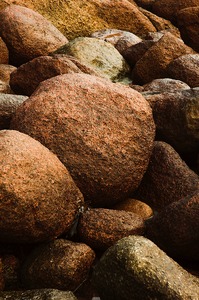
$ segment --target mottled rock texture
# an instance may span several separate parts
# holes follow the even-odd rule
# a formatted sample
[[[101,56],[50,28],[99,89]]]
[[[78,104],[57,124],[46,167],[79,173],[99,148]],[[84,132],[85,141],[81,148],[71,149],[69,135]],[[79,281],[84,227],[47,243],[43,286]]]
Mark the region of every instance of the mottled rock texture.
[[[85,74],[66,74],[44,81],[34,93],[17,111],[11,127],[28,134],[38,140],[56,154],[67,168],[85,197],[94,206],[110,206],[123,199],[131,192],[137,188],[146,170],[153,145],[154,135],[154,125],[150,106],[141,94],[132,89],[119,84],[109,82],[105,79]]]
[[[144,223],[143,218],[131,212],[121,211],[110,209],[96,208],[98,209],[90,209],[83,213],[80,218],[77,231],[78,231],[78,236],[80,240],[88,245],[93,249],[100,250],[104,250],[113,245],[117,241],[122,238],[126,236],[133,235],[140,235],[144,234]]]
[[[37,141],[25,134],[12,130],[2,130],[0,133],[0,207],[1,214],[0,225],[0,241],[10,243],[24,242],[28,243],[42,241],[48,241],[58,236],[69,229],[74,219],[78,209],[83,199],[82,195],[76,186],[67,170],[55,155]]]
[[[188,260],[199,261],[199,188],[196,192],[180,200],[173,203],[168,206],[155,216],[146,222],[147,230],[146,236],[159,246],[162,249],[168,253],[168,255],[172,255],[176,259],[181,260],[185,259]]]
[[[39,246],[29,254],[22,267],[21,276],[23,285],[27,288],[33,289],[34,288],[56,288],[62,290],[74,290],[82,283],[87,279],[89,271],[92,265],[95,258],[95,253],[90,247],[85,244],[81,243],[76,243],[62,239],[58,239],[56,240]]]
[[[10,79],[10,75],[15,69],[16,71],[16,67],[12,66],[13,65],[4,64],[0,64],[0,80],[5,82],[5,83],[9,84]]]
[[[125,300],[134,299],[138,300],[161,299],[169,299],[173,300],[178,299],[198,299],[199,280],[190,274],[169,257],[151,241],[141,236],[130,236],[120,240],[113,246],[108,249],[95,267],[93,275],[93,282],[102,300]]]
[[[149,82],[157,78],[161,78],[168,77],[167,71],[166,69],[170,62],[181,55],[186,54],[194,53],[193,49],[184,44],[183,41],[172,34],[168,32],[164,34],[162,38],[156,42],[153,46],[151,46],[139,60],[136,64],[133,73],[133,80],[138,83],[144,84]]]
[[[19,95],[9,94],[0,93],[0,130],[5,129],[9,129],[11,119],[16,110],[28,97]]]
[[[143,86],[143,92],[149,92],[153,93],[160,92],[158,93],[172,92],[176,90],[181,90],[181,89],[185,90],[190,88],[190,86],[184,82],[180,80],[169,78],[162,78],[158,79],[155,79],[148,83],[144,85]]]
[[[168,144],[163,142],[156,141],[154,144],[154,148],[151,156],[149,165],[147,170],[140,185],[135,194],[136,198],[140,199],[150,205],[153,209],[158,211],[162,209],[173,202],[177,201],[195,191],[199,188],[199,178],[186,164],[180,157],[178,153]]]
[[[188,54],[180,57],[176,59],[170,63],[167,70],[169,75],[173,78],[175,78],[181,80],[186,83],[191,87],[199,87],[199,54]]]
[[[113,80],[117,80],[124,76],[129,72],[129,68],[126,62],[122,56],[112,44],[96,38],[86,37],[81,37],[73,40],[56,51],[54,53],[61,53],[70,55],[75,57],[82,63],[89,66],[91,68],[96,71],[99,76],[107,78]]]
[[[47,55],[51,52],[55,50],[64,44],[68,42],[67,38],[52,24],[40,14],[32,10],[22,6],[16,5],[10,5],[0,12],[0,21],[1,25],[0,30],[0,35],[6,44],[8,48],[9,52],[9,63],[15,65],[19,65],[28,61],[36,57],[43,55]]]
[[[9,54],[8,49],[6,45],[0,36],[0,64],[8,64],[9,60]]]
[[[61,300],[77,300],[77,299],[72,292],[68,291],[62,291],[54,289],[39,289],[37,290],[15,291],[10,291],[0,292],[0,300],[25,300]]]

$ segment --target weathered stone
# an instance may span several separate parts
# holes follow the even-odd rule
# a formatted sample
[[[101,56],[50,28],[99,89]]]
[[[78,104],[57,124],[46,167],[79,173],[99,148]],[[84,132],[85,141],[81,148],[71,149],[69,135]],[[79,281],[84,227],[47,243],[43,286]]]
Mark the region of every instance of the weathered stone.
[[[129,72],[129,68],[127,64],[122,56],[115,48],[112,44],[96,38],[86,37],[81,37],[75,39],[54,52],[57,53],[61,53],[71,55],[78,59],[82,63],[89,66],[91,68],[96,71],[99,76],[104,77],[110,79],[114,81],[124,76]]]
[[[180,260],[186,259],[187,260],[195,260],[199,261],[199,188],[197,191],[186,197],[169,205],[151,219],[146,222],[147,230],[146,236],[150,239],[170,255]]]
[[[93,282],[102,300],[125,300],[134,299],[138,300],[161,299],[198,299],[199,281],[196,277],[190,274],[169,257],[151,241],[141,236],[130,236],[122,239],[113,246],[108,249],[94,268],[93,277]]]
[[[82,214],[79,221],[77,230],[80,240],[88,245],[92,248],[98,250],[104,250],[113,245],[117,241],[123,237],[135,234],[136,235],[142,235],[144,232],[144,223],[143,218],[131,212],[121,211],[110,209],[96,208],[98,209],[90,209]]]
[[[0,34],[9,50],[10,64],[19,65],[28,61],[36,57],[43,55],[47,55],[51,52],[68,42],[67,38],[56,28],[46,19],[41,15],[28,8],[16,5],[10,5],[0,12],[0,21],[1,25],[0,30]]]
[[[77,299],[72,292],[68,291],[62,291],[54,289],[39,289],[37,290],[15,291],[10,291],[0,292],[0,300],[25,300],[61,300],[77,300]]]
[[[48,56],[41,56],[30,61],[24,64],[19,67],[15,71],[11,73],[10,80],[10,85],[13,91],[18,94],[30,96],[35,90],[38,87],[39,83],[47,79],[61,74],[70,73],[83,73],[66,55],[57,55],[56,57]]]
[[[5,64],[0,64],[0,80],[8,84],[9,84],[10,79],[10,75],[15,69],[16,71],[16,67],[15,67],[11,65]]]
[[[89,36],[92,32],[107,28],[113,28],[133,32],[134,34],[141,35],[146,33],[149,31],[156,31],[155,27],[152,24],[138,9],[134,2],[131,3],[126,0],[115,1],[105,0],[75,0],[59,1],[59,3],[51,0],[10,0],[6,0],[7,5],[12,3],[26,6],[36,11],[37,11],[49,20],[70,40],[82,36]]]
[[[145,53],[136,64],[133,73],[133,78],[136,83],[140,83],[144,84],[149,82],[157,78],[162,78],[169,77],[166,69],[170,62],[176,58],[182,55],[187,54],[194,53],[193,49],[192,49],[184,44],[183,41],[172,34],[168,32],[164,34],[164,36],[148,49]]]
[[[28,97],[19,95],[10,94],[6,94],[0,93],[0,130],[5,129],[9,129],[11,119],[16,110]]]
[[[2,130],[0,133],[0,171],[0,208],[1,212],[0,225],[0,241],[11,243],[47,241],[53,239],[69,229],[83,200],[82,195],[76,186],[67,170],[55,155],[37,141],[25,134],[11,130]]]
[[[122,210],[132,212],[138,215],[144,219],[148,219],[149,218],[153,215],[153,211],[150,206],[143,202],[139,200],[131,198],[128,198],[120,202],[113,207],[113,209],[120,210]]]
[[[141,94],[130,88],[122,85],[110,82],[105,79],[85,74],[65,74],[47,80],[41,83],[39,87],[29,99],[18,108],[12,123],[12,127],[24,132],[37,139],[56,154],[67,168],[87,200],[96,206],[111,206],[126,197],[131,192],[137,188],[146,170],[153,145],[154,133],[154,125],[150,106]]]
[[[199,188],[199,177],[191,170],[189,168],[179,155],[170,145],[163,142],[157,142],[157,140],[154,144],[154,148],[151,156],[149,165],[147,170],[140,185],[135,194],[135,197],[145,202],[150,205],[153,209],[158,211],[162,209],[173,202],[177,201],[193,192]]]
[[[20,279],[19,277],[20,263],[19,259],[15,256],[10,254],[5,254],[7,255],[2,255],[3,273],[3,275],[5,283],[5,289],[6,291],[11,290],[19,290],[20,288]],[[1,300],[1,295],[0,298]]]
[[[191,7],[180,10],[177,17],[178,21],[178,24],[179,28],[182,38],[185,42],[187,44],[195,50],[195,51],[199,52],[199,33],[198,29],[199,9],[199,5],[197,0],[196,0],[197,4],[197,6],[195,7]]]
[[[147,96],[147,99],[151,104],[153,108],[153,115],[156,126],[158,137],[162,140],[172,145],[178,152],[183,153],[198,151],[199,143],[199,88],[192,88],[194,89],[182,90],[177,90],[173,92],[162,93],[162,94],[151,95],[151,101]]]
[[[171,62],[168,66],[167,70],[169,75],[173,78],[175,78],[181,80],[185,82],[191,87],[199,87],[199,54],[188,54],[180,57]]]
[[[8,94],[12,94],[13,93],[11,89],[9,84],[5,82],[0,80],[0,93]]]
[[[160,0],[156,1],[156,0],[153,3],[152,7],[152,11],[156,14],[165,18],[173,22],[173,23],[177,23],[177,19],[176,17],[178,12],[182,9],[188,7],[198,6],[198,0],[177,0],[179,1],[173,0]]]
[[[5,285],[4,277],[3,272],[3,266],[1,256],[0,259],[0,291],[2,291],[4,289]]]
[[[184,82],[176,79],[166,78],[162,78],[158,79],[155,79],[148,83],[144,85],[143,86],[142,92],[144,92],[149,91],[153,93],[157,92],[162,93],[168,92],[172,92],[176,90],[182,90],[180,89],[186,90],[190,88],[190,86]]]
[[[9,60],[9,54],[8,49],[6,45],[0,36],[0,64],[8,64]]]
[[[32,289],[35,288],[53,288],[65,290],[75,290],[87,277],[91,267],[95,258],[95,253],[90,247],[85,244],[81,243],[76,243],[62,239],[58,239],[52,242],[36,247],[29,255],[25,261],[22,267],[21,276],[24,287]]]

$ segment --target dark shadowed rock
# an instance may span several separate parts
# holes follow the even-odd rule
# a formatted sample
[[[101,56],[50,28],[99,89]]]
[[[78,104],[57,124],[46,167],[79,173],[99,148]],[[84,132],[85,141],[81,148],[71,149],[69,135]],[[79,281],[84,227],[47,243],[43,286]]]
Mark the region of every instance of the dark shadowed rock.
[[[180,260],[185,259],[190,260],[194,260],[199,261],[199,189],[196,192],[182,199],[171,204],[164,209],[156,215],[151,219],[146,222],[147,230],[146,236],[159,246],[159,247],[165,251],[169,254]]]
[[[153,145],[154,133],[154,125],[150,106],[140,93],[122,85],[110,82],[105,79],[85,74],[66,74],[44,81],[34,93],[17,111],[12,123],[12,127],[24,132],[37,139],[56,154],[67,168],[88,201],[93,205],[110,206],[124,198],[132,191],[137,188],[146,170]]]
[[[0,35],[6,44],[9,51],[10,63],[14,65],[19,65],[28,61],[36,57],[43,55],[47,55],[51,52],[55,50],[68,42],[67,38],[53,25],[46,19],[38,13],[32,10],[22,6],[16,5],[10,5],[0,12],[0,21],[1,25],[0,30]]]
[[[0,64],[8,64],[9,60],[9,54],[8,49],[6,45],[0,36]]]
[[[10,94],[6,94],[0,93],[0,130],[5,129],[9,129],[11,119],[17,108],[19,106],[29,97],[18,95]]]
[[[181,55],[193,53],[195,52],[189,47],[185,45],[181,39],[168,32],[163,35],[164,36],[149,48],[136,64],[133,70],[133,79],[136,83],[140,83],[144,84],[149,82],[157,78],[162,78],[169,77],[166,69],[170,62]]]
[[[11,290],[19,290],[20,288],[20,280],[19,276],[20,264],[20,260],[15,255],[9,254],[4,254],[3,256],[2,254],[3,273],[3,275],[5,283],[5,288],[4,288],[6,291]]]
[[[153,151],[151,156],[149,165],[147,170],[139,187],[135,193],[135,197],[147,203],[155,210],[160,210],[171,203],[177,201],[193,192],[199,188],[199,178],[186,164],[180,157],[179,155],[170,145],[163,142],[155,142]]]
[[[0,290],[1,292],[4,288],[5,286],[4,276],[3,271],[3,266],[1,256],[0,259]]]
[[[169,257],[151,241],[141,236],[130,236],[122,239],[113,246],[108,249],[95,267],[93,275],[93,282],[102,300],[125,300],[134,299],[138,300],[161,299],[169,299],[173,300],[180,299],[198,299],[199,281],[196,277],[190,274]]]
[[[126,198],[128,199],[123,200],[114,206],[113,209],[120,210],[128,211],[136,214],[141,217],[141,218],[146,219],[150,218],[153,214],[153,211],[150,206],[143,202],[139,200],[131,198]]]
[[[0,133],[0,205],[1,214],[0,223],[0,241],[9,243],[32,242],[51,240],[69,229],[83,200],[82,195],[76,186],[67,170],[55,155],[37,141],[27,135],[17,131],[7,130],[2,130]]]
[[[77,299],[72,292],[68,291],[62,291],[54,289],[40,289],[36,290],[16,291],[10,291],[0,292],[0,300],[26,300],[77,300]]]
[[[180,10],[177,16],[178,24],[178,25],[182,38],[185,42],[187,44],[192,47],[195,51],[199,52],[199,32],[198,28],[199,10],[199,4],[197,0],[194,0],[197,2],[195,7],[190,7]]]
[[[199,87],[199,54],[188,54],[180,57],[171,62],[168,66],[167,70],[169,75],[173,78],[181,80],[185,82],[191,87]]]
[[[158,138],[172,145],[178,152],[183,153],[197,152],[199,149],[199,88],[192,88],[194,89],[182,90],[177,90],[173,92],[167,92],[160,94],[155,94],[148,97],[148,95],[146,98],[152,106],[153,111],[153,115],[157,130]]]
[[[131,212],[121,211],[110,209],[97,208],[99,209],[90,209],[83,213],[80,218],[77,231],[78,231],[78,236],[80,240],[88,245],[92,248],[98,250],[104,250],[113,245],[117,241],[122,238],[126,236],[133,235],[142,235],[144,232],[144,223],[143,218]]]
[[[74,290],[82,283],[87,279],[89,272],[95,258],[95,253],[90,247],[85,244],[81,243],[76,243],[62,239],[58,239],[51,242],[37,247],[30,254],[25,261],[21,272],[22,282],[25,287],[31,289],[36,288],[53,288],[65,290]]]

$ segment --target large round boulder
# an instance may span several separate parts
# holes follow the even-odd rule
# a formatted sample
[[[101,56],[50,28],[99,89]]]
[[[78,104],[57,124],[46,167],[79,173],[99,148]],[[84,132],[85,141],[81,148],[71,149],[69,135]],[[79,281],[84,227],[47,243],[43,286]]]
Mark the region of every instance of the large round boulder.
[[[79,208],[83,201],[82,195],[64,166],[55,155],[37,141],[30,137],[17,131],[7,130],[0,131],[0,209],[1,213],[0,224],[0,242],[34,242],[50,240],[69,230]]]
[[[55,153],[67,168],[86,199],[94,205],[110,206],[124,198],[137,188],[146,170],[153,145],[154,135],[154,125],[151,108],[142,95],[129,87],[110,82],[105,79],[85,74],[65,74],[44,81],[27,101],[19,107],[12,122],[12,127],[30,135],[39,141]]]

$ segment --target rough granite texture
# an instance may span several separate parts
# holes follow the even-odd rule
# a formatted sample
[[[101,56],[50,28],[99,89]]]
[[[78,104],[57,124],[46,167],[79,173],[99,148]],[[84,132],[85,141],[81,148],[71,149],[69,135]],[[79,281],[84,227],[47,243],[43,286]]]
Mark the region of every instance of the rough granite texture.
[[[0,241],[10,243],[31,243],[51,240],[69,229],[75,218],[77,212],[83,201],[83,197],[67,170],[55,155],[37,141],[29,136],[14,130],[2,130],[0,133],[0,164],[1,168],[0,177],[0,209],[1,213],[0,224]]]
[[[154,135],[154,125],[150,106],[140,93],[128,87],[110,82],[105,79],[85,74],[75,74],[58,75],[41,83],[39,87],[28,100],[19,107],[12,121],[12,127],[18,130],[28,134],[38,140],[55,153],[67,168],[86,199],[94,206],[110,206],[121,200],[137,188],[146,170],[153,145]]]
[[[183,300],[192,299],[197,300],[199,295],[199,279],[190,274],[169,257],[151,241],[141,236],[130,236],[120,240],[106,251],[96,266],[95,266],[92,280],[100,296],[101,300],[127,300],[131,299],[142,300],[158,299],[167,300],[174,300],[178,299]]]

